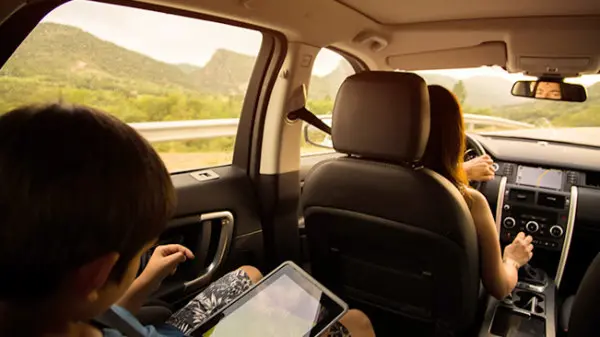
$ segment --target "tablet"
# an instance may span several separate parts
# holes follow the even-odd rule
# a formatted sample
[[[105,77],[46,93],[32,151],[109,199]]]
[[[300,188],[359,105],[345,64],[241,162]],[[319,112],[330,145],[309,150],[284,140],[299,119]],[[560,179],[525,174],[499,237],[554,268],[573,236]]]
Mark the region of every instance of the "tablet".
[[[320,335],[347,312],[348,308],[347,304],[328,290],[293,262],[285,262],[265,277],[250,289],[209,318],[206,322],[191,333],[192,337],[230,337],[234,336],[255,337],[315,337]]]

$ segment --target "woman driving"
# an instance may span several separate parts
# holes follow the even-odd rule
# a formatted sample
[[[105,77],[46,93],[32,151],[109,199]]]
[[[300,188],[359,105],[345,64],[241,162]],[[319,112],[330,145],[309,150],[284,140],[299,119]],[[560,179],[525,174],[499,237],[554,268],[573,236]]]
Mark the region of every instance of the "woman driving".
[[[498,231],[486,198],[479,191],[469,188],[466,171],[463,167],[463,155],[465,151],[465,133],[462,112],[459,104],[454,95],[442,86],[432,85],[429,88],[431,115],[430,137],[424,155],[422,159],[424,166],[443,176],[458,188],[467,203],[475,225],[480,249],[481,269],[483,283],[488,292],[497,299],[501,299],[510,294],[516,285],[518,278],[518,269],[530,260],[533,253],[532,237],[521,232],[510,245],[506,246],[502,256]]]

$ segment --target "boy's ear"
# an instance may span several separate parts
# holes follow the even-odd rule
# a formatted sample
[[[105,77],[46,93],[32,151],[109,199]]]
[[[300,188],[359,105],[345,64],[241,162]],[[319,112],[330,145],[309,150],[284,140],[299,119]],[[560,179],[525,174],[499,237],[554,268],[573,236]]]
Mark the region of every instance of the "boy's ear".
[[[119,258],[119,254],[115,252],[111,252],[100,257],[92,261],[87,263],[76,270],[73,274],[72,282],[73,290],[80,295],[87,297],[94,297],[97,295],[97,291],[103,288],[107,284],[110,275],[115,265]],[[95,300],[95,298],[90,298],[90,300]]]

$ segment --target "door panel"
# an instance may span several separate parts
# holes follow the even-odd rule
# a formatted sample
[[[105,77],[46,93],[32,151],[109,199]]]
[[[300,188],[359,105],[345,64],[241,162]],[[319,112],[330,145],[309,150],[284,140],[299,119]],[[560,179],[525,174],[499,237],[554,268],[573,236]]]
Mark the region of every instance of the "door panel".
[[[170,303],[177,303],[200,290],[212,280],[242,265],[253,265],[260,269],[264,266],[263,235],[258,209],[259,205],[252,183],[246,171],[233,166],[227,166],[209,169],[219,177],[211,180],[200,181],[193,177],[195,172],[175,174],[171,176],[177,192],[178,203],[175,215],[168,224],[168,228],[161,237],[161,243],[183,243],[195,253],[196,259],[185,262],[178,268],[178,272],[164,282],[156,297]]]
[[[178,201],[176,212],[159,240],[159,244],[176,243],[186,245],[197,257],[180,265],[176,273],[167,278],[155,296],[172,304],[180,303],[216,278],[242,265],[252,265],[264,270],[265,263],[263,231],[261,224],[261,202],[257,192],[257,179],[251,175],[260,162],[256,144],[260,144],[262,137],[257,121],[263,120],[270,94],[285,53],[285,38],[279,33],[218,18],[158,6],[133,3],[117,6],[94,1],[90,6],[101,9],[108,6],[117,11],[138,12],[155,18],[157,12],[175,13],[164,20],[170,24],[179,19],[187,25],[197,21],[206,21],[194,29],[211,25],[214,35],[220,32],[216,25],[248,35],[252,33],[260,48],[255,56],[236,54],[231,51],[215,50],[213,56],[218,60],[210,64],[214,78],[187,78],[185,74],[204,74],[199,71],[202,65],[186,65],[156,61],[153,55],[132,54],[125,46],[111,45],[119,54],[143,61],[130,63],[117,69],[110,56],[100,55],[102,48],[79,50],[83,44],[73,42],[71,47],[78,51],[82,67],[92,67],[94,63],[90,60],[100,58],[116,70],[107,79],[108,86],[130,85],[133,75],[142,73],[144,87],[137,85],[140,80],[121,90],[129,95],[122,99],[98,86],[81,87],[81,81],[71,83],[52,72],[47,59],[32,58],[30,63],[36,63],[34,76],[43,76],[48,81],[39,85],[34,81],[19,81],[38,85],[31,90],[43,90],[62,85],[83,94],[63,99],[69,103],[90,104],[115,116],[128,123],[153,123],[160,129],[172,121],[195,122],[210,119],[239,119],[236,135],[227,133],[216,135],[223,140],[210,143],[211,138],[201,133],[198,138],[174,137],[152,144],[172,171],[187,169],[174,165],[183,157],[195,159],[217,155],[191,167],[206,167],[222,163],[231,165],[202,169],[211,173],[203,179],[193,172],[175,173],[171,175]],[[7,42],[0,52],[0,66],[10,70],[21,65],[9,59],[20,45],[38,46],[32,43],[22,44],[27,35],[34,29],[40,20],[60,5],[62,1],[39,1],[24,5],[6,17],[0,17],[0,40]],[[39,37],[41,32],[62,30],[74,34],[85,28],[86,21],[76,20],[77,24],[45,24],[32,37]],[[59,41],[53,51],[57,55],[70,50],[61,46],[70,44],[69,39],[60,40],[62,35],[54,33],[51,37]],[[147,63],[163,70],[160,76],[146,75],[141,67]],[[93,30],[83,33],[86,39],[97,46],[105,46],[106,42],[93,35]],[[30,94],[17,97],[10,102],[16,105],[32,103],[19,100],[40,97]],[[63,8],[63,18],[76,12],[68,2]],[[232,77],[232,70],[221,64],[232,58],[237,73]],[[134,110],[141,114],[130,120],[125,112]],[[115,17],[98,12],[98,20],[105,17],[108,23]],[[142,258],[141,271],[151,255],[149,251]],[[36,56],[23,48],[19,56]],[[159,36],[145,41],[158,44]],[[136,101],[147,103],[133,110]],[[105,99],[95,99],[100,92]],[[21,86],[10,92],[21,92]],[[164,105],[173,100],[179,104]],[[115,36],[132,33],[123,31]],[[82,0],[72,6],[82,6]],[[231,41],[234,48],[239,42]],[[207,34],[197,34],[198,39]]]

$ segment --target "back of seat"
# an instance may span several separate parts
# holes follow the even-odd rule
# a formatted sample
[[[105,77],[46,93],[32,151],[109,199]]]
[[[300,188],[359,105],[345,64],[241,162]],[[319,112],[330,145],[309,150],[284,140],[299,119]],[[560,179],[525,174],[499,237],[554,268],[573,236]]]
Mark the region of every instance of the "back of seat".
[[[348,78],[340,89],[333,112],[332,137],[335,149],[350,156],[319,163],[306,178],[302,196],[302,205],[310,251],[312,269],[314,276],[342,297],[372,315],[384,314],[392,317],[397,328],[397,335],[451,335],[465,330],[473,321],[477,305],[479,279],[477,239],[471,216],[463,198],[455,187],[444,178],[415,164],[423,153],[429,133],[429,99],[424,81],[416,75],[396,72],[371,72],[358,74]],[[375,328],[381,327],[375,317]]]
[[[572,308],[570,311],[568,323],[568,337],[575,337],[596,336],[600,335],[600,312],[599,308],[600,304],[600,252],[588,267],[573,301]]]

